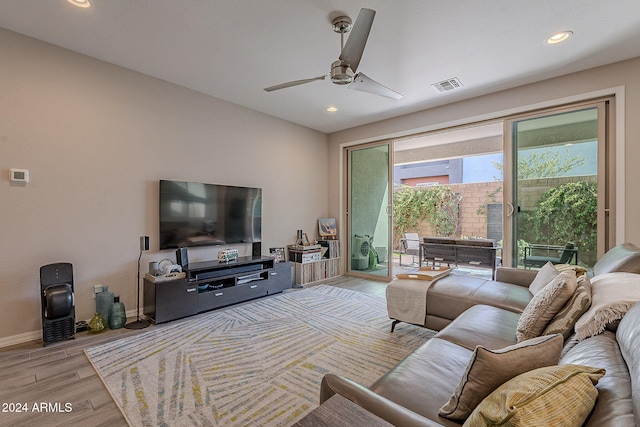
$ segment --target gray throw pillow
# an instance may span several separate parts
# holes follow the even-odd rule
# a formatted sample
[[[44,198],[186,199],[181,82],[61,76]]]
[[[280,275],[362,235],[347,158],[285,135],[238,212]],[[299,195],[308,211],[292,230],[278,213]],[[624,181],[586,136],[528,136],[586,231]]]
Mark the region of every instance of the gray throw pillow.
[[[521,315],[518,321],[516,335],[518,343],[541,335],[549,323],[553,318],[562,308],[574,293],[577,287],[577,283],[575,271],[570,270],[562,272],[546,286],[537,293],[526,306]]]
[[[446,418],[457,420],[463,420],[467,418],[484,398],[505,382],[523,373],[537,368],[556,365],[559,361],[564,341],[560,334],[539,337],[497,350],[490,350],[480,346],[476,347],[465,372],[458,386],[449,401],[440,408],[439,414]]]
[[[561,273],[555,268],[551,262],[547,262],[538,272],[536,276],[532,282],[529,286],[529,290],[532,295],[535,295],[547,285]]]

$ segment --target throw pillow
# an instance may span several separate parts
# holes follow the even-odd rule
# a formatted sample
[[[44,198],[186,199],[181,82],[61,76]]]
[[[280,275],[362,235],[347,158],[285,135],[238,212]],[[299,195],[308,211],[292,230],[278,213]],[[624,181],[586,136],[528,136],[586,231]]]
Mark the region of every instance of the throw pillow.
[[[541,335],[547,325],[566,303],[576,290],[577,286],[576,276],[574,271],[565,271],[560,274],[534,296],[524,309],[519,319],[516,334],[518,343]]]
[[[573,270],[576,272],[576,276],[579,277],[587,274],[587,269],[578,265],[570,264],[555,264],[553,267],[559,272],[565,271],[568,270]]]
[[[556,270],[551,262],[547,262],[538,272],[536,276],[529,286],[529,290],[532,295],[535,295],[547,285],[554,279],[558,276],[559,272],[560,271]]]
[[[440,408],[440,415],[446,418],[463,420],[467,418],[479,403],[499,386],[510,379],[530,370],[546,366],[556,365],[559,361],[564,340],[560,334],[549,336],[542,336],[498,350],[490,350],[481,346],[477,346],[462,378],[454,393],[447,403]]]
[[[561,365],[532,370],[510,380],[502,385],[480,403],[465,422],[463,426],[486,426],[490,425],[513,426],[582,426],[595,404],[598,392],[595,386],[606,370],[578,365]]]
[[[569,338],[577,321],[591,306],[591,284],[587,275],[583,275],[578,278],[578,287],[572,296],[562,309],[558,312],[544,330],[543,335],[558,334],[562,334],[565,340]]]

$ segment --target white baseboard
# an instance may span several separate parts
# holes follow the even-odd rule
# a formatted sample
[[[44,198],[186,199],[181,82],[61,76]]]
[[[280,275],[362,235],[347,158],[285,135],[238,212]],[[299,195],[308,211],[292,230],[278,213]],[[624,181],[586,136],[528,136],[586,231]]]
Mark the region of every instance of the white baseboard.
[[[42,329],[35,331],[33,331],[3,338],[0,338],[0,348],[2,348],[10,346],[24,343],[36,340],[42,340]],[[136,318],[137,314],[137,310],[129,310],[125,313],[128,319],[132,318]],[[145,318],[147,317],[141,314],[141,318]],[[88,322],[90,319],[85,320]]]

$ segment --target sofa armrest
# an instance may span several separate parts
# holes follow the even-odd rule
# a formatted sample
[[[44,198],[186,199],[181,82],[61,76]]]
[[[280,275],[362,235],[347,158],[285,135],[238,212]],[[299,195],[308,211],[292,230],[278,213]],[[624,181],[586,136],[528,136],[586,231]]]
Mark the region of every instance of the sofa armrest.
[[[537,274],[537,270],[531,270],[509,267],[499,267],[496,271],[496,281],[504,282],[513,284],[525,287],[528,287],[535,278]]]
[[[384,397],[379,395],[364,387],[350,380],[340,376],[332,374],[326,374],[322,379],[320,395],[320,403],[322,403],[335,394],[338,394],[355,403],[359,406],[368,411],[394,425],[411,427],[416,426],[428,427],[441,426],[441,424],[426,418]]]

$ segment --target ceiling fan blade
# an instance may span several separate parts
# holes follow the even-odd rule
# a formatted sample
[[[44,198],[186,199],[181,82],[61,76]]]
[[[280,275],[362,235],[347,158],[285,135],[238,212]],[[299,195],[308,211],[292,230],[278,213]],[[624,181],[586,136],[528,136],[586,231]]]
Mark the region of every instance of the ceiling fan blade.
[[[398,100],[404,96],[398,93],[375,81],[367,76],[363,73],[359,73],[354,77],[354,81],[348,85],[348,88],[361,91],[370,93],[381,96]]]
[[[317,77],[299,80],[289,82],[264,88],[265,91],[269,92],[286,88],[304,84],[318,80],[324,80],[328,75],[323,75]]]
[[[355,22],[350,32],[350,34],[343,48],[339,59],[343,61],[350,66],[351,70],[355,73],[361,59],[373,22],[376,12],[373,10],[365,8],[361,9]]]

